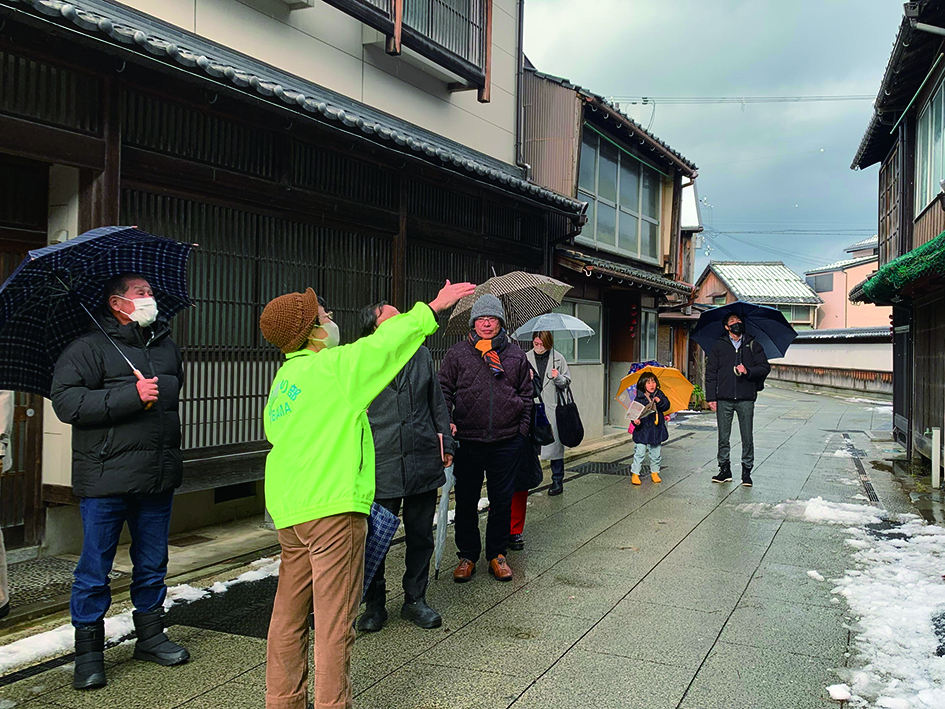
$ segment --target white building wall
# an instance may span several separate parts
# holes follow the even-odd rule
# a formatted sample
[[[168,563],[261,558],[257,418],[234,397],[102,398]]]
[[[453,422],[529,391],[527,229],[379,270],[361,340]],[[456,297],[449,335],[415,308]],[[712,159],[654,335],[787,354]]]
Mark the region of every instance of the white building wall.
[[[789,348],[786,357],[771,360],[771,364],[778,364],[889,372],[893,372],[893,351],[891,342],[875,343],[842,342],[830,343],[795,343]]]
[[[493,9],[492,88],[490,104],[479,104],[476,91],[449,92],[441,71],[426,72],[404,57],[389,57],[379,45],[380,34],[320,0],[312,8],[290,11],[283,0],[123,0],[125,4],[194,33],[449,138],[505,162],[514,164],[516,52],[517,36],[517,0],[495,0]]]

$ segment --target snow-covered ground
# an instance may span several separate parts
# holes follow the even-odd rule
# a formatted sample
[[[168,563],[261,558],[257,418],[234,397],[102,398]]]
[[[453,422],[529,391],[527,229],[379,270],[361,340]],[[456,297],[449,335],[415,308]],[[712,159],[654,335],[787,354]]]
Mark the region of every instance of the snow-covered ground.
[[[792,501],[774,505],[757,504],[743,505],[738,508],[759,516],[773,516],[847,526],[847,543],[853,550],[851,568],[841,579],[832,579],[833,593],[845,599],[857,621],[853,627],[855,656],[851,668],[837,670],[845,682],[825,688],[832,698],[854,707],[878,707],[884,709],[945,709],[945,658],[936,653],[945,653],[945,641],[935,635],[935,621],[945,630],[945,528],[929,525],[915,515],[902,515],[889,519],[891,529],[884,531],[870,530],[866,525],[880,523],[882,512],[871,506],[833,503],[816,498],[808,501]],[[807,574],[819,582],[824,576],[812,569]]]
[[[27,637],[0,647],[0,675],[12,670],[72,651],[74,644],[74,631],[70,623],[46,632]],[[262,558],[252,563],[250,570],[229,581],[215,583],[206,590],[187,585],[169,587],[164,606],[167,610],[177,603],[188,603],[208,597],[212,594],[224,593],[233,585],[260,580],[270,576],[278,576],[279,559]],[[111,644],[129,636],[134,629],[131,609],[105,619],[106,644]]]

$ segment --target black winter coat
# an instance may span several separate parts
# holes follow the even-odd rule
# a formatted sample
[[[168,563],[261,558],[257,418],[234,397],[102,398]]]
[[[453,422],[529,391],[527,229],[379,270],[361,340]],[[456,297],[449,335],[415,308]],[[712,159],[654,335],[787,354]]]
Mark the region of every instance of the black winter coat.
[[[715,343],[708,355],[706,367],[706,401],[731,400],[756,400],[758,390],[771,370],[762,346],[749,335],[745,334],[740,348],[736,351],[730,337],[726,334]],[[735,375],[735,366],[743,363],[748,371],[747,375]]]
[[[438,376],[451,418],[457,429],[456,438],[461,441],[486,442],[506,441],[520,434],[524,437],[529,435],[533,392],[529,365],[523,350],[510,341],[498,354],[505,372],[496,377],[484,360],[481,353],[465,340],[448,349],[439,371]]]
[[[653,397],[660,397],[660,402],[656,403],[657,413],[650,413],[640,419],[640,424],[635,426],[632,436],[633,442],[648,445],[661,444],[667,440],[669,436],[664,414],[670,407],[670,402],[660,389],[657,389]],[[644,405],[648,405],[648,400],[644,392],[638,391],[635,401]]]
[[[170,327],[162,320],[143,330],[135,323],[120,325],[112,314],[96,316],[112,341],[96,328],[76,340],[65,350],[56,363],[51,393],[53,407],[59,420],[72,425],[73,464],[72,469],[73,494],[81,498],[161,493],[178,487],[182,479],[181,424],[178,411],[183,375],[180,350],[170,337]],[[158,401],[146,410],[138,395],[135,376],[112,342],[117,345],[145,378],[158,377]]]
[[[376,499],[400,498],[436,489],[445,483],[444,467],[440,455],[439,434],[443,434],[444,453],[454,453],[454,442],[450,435],[449,418],[441,388],[435,376],[431,354],[426,347],[421,347],[396,377],[369,406],[368,414],[376,452]]]

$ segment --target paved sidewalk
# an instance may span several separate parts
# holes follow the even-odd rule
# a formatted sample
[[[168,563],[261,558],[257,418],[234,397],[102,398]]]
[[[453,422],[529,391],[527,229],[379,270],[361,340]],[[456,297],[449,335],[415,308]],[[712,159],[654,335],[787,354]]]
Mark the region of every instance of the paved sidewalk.
[[[590,461],[571,464],[563,496],[531,495],[525,532],[526,551],[509,553],[515,581],[503,585],[490,578],[483,563],[471,584],[453,584],[447,565],[455,558],[450,547],[439,582],[432,581],[427,600],[444,615],[444,628],[425,632],[399,619],[400,596],[389,598],[390,621],[381,633],[360,635],[354,647],[353,673],[359,709],[466,707],[531,709],[553,707],[725,709],[835,707],[824,688],[839,681],[834,671],[846,663],[850,631],[845,605],[831,594],[831,581],[851,566],[842,528],[780,518],[761,508],[792,498],[868,504],[866,480],[885,507],[908,512],[909,502],[883,472],[861,472],[856,460],[891,444],[874,442],[867,432],[888,426],[890,415],[882,406],[772,389],[762,393],[756,413],[754,488],[712,484],[716,435],[713,415],[694,416],[671,428],[660,485],[631,486],[626,473],[632,444],[597,453]],[[37,709],[93,707],[153,708],[263,707],[266,627],[275,581],[232,587],[225,595],[172,609],[172,637],[186,643],[194,659],[184,667],[166,669],[132,660],[130,642],[107,651],[109,686],[81,694],[70,689],[71,665],[59,666],[0,688],[0,707],[21,706]],[[388,564],[388,586],[396,589],[403,548],[398,546]],[[827,579],[820,582],[807,573],[813,569]]]

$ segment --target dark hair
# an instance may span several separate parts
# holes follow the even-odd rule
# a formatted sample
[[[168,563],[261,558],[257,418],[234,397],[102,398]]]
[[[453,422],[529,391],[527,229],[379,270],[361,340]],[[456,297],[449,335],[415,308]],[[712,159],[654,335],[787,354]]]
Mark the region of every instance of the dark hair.
[[[373,304],[366,306],[361,310],[359,315],[360,333],[360,337],[365,337],[373,333],[377,326],[377,319],[380,311],[384,306],[389,305],[387,301],[382,300]]]
[[[144,280],[148,280],[139,274],[133,273],[125,273],[117,276],[113,277],[106,282],[104,292],[104,305],[108,308],[108,301],[112,295],[123,296],[128,290],[130,281],[139,279]]]
[[[551,350],[554,346],[554,341],[552,333],[549,331],[541,331],[533,333],[533,338],[538,337],[542,343],[546,350]]]
[[[741,316],[736,313],[730,313],[730,314],[726,316],[724,325],[725,324],[727,327],[730,323],[732,318],[738,318],[741,322],[742,320]]]
[[[646,392],[646,383],[651,379],[656,382],[656,388],[659,389],[659,381],[657,377],[654,373],[650,372],[645,372],[638,377],[637,386],[637,391],[641,391]]]

